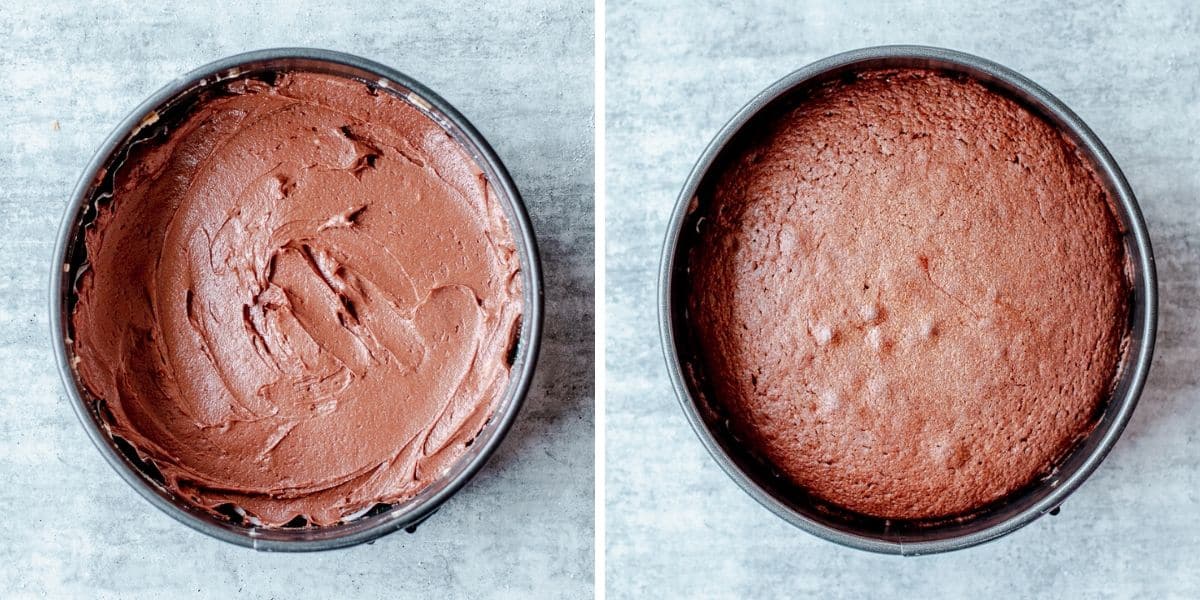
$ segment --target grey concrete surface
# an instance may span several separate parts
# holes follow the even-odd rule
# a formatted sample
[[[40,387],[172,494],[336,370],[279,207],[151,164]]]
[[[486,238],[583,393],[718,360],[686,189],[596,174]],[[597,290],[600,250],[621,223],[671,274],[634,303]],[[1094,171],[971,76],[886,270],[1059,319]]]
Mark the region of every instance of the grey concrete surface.
[[[287,1],[190,2],[168,9],[156,2],[5,1],[0,11],[0,510],[6,516],[0,540],[0,597],[159,598],[193,597],[324,598],[590,597],[592,589],[593,499],[592,317],[593,311],[592,2],[510,0],[458,10],[436,2],[338,2],[320,6]],[[522,189],[541,242],[549,301],[543,352],[536,384],[518,424],[483,473],[414,534],[396,533],[368,546],[320,554],[266,556],[209,539],[159,513],[120,480],[91,445],[67,403],[55,369],[48,338],[46,291],[54,238],[67,197],[95,148],[134,105],[173,78],[208,61],[246,50],[291,45],[326,47],[368,57],[413,75],[456,105],[492,142]]]
[[[609,598],[671,597],[990,598],[1199,597],[1200,583],[1200,316],[1200,7],[1187,0],[1146,2],[873,0],[864,2],[774,1],[717,4],[610,0],[607,9],[607,402],[607,577]],[[1003,540],[953,554],[909,559],[871,555],[835,546],[795,530],[760,507],[720,471],[691,432],[670,389],[660,354],[654,304],[654,281],[665,224],[682,182],[706,143],[740,106],[777,78],[812,61],[840,51],[885,43],[921,43],[955,48],[999,61],[1029,76],[1066,102],[1095,130],[1124,169],[1143,206],[1156,250],[1162,300],[1158,349],[1150,381],[1127,432],[1095,475],[1064,504],[1061,515],[1042,519]]]

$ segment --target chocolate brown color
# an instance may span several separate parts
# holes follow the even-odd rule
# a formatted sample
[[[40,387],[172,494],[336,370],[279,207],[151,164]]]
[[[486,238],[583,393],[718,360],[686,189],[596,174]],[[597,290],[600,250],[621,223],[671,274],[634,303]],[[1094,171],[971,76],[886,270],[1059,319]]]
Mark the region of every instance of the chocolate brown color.
[[[268,83],[247,78],[227,84],[226,94],[204,101],[159,141],[143,142],[115,173],[113,196],[85,233],[88,267],[81,279],[73,315],[75,367],[84,386],[99,401],[106,427],[159,469],[169,490],[204,509],[240,513],[253,525],[280,526],[299,516],[318,526],[350,518],[378,503],[398,502],[415,495],[446,473],[496,410],[509,378],[508,354],[515,340],[522,307],[518,259],[506,219],[484,175],[466,151],[436,123],[399,97],[354,80],[295,71]]]
[[[709,400],[743,445],[809,494],[853,512],[885,519],[922,520],[968,515],[1045,475],[1092,427],[1115,378],[1128,320],[1124,249],[1109,197],[1085,159],[1057,130],[1016,103],[970,80],[919,70],[866,72],[853,81],[826,85],[755,131],[697,198],[698,236],[690,248],[686,303],[698,357],[694,366],[712,395]]]

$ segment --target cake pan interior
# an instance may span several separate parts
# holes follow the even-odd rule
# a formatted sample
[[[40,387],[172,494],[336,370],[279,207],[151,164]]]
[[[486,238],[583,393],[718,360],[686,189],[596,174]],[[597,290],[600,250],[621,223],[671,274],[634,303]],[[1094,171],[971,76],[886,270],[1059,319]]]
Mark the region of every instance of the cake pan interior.
[[[188,526],[228,542],[264,550],[321,550],[363,543],[400,528],[414,528],[471,479],[497,447],[515,419],[531,382],[539,348],[542,316],[542,284],[536,239],[518,192],[503,164],[480,134],[454,108],[431,91],[402,74],[371,61],[336,52],[301,48],[258,51],[231,57],[200,68],[160,90],[132,112],[102,145],[79,181],[61,228],[51,282],[51,323],[56,355],[68,396],[93,442],[123,479],[156,506]],[[318,72],[360,80],[382,93],[395,94],[434,120],[466,149],[492,185],[507,217],[520,259],[523,295],[523,315],[505,394],[492,417],[449,473],[410,499],[396,504],[378,504],[358,517],[332,526],[314,527],[298,522],[295,527],[261,528],[245,521],[235,512],[222,519],[195,508],[163,488],[156,467],[142,460],[127,442],[110,435],[102,417],[103,399],[94,398],[79,382],[75,367],[71,316],[74,306],[76,281],[88,264],[82,232],[96,216],[97,204],[112,200],[113,177],[132,146],[150,142],[186,116],[191,108],[207,96],[222,93],[220,83],[241,78],[272,79],[276,73],[292,70]]]
[[[1116,440],[1133,410],[1149,367],[1156,323],[1156,283],[1150,242],[1134,196],[1111,156],[1091,131],[1057,99],[1027,79],[1003,67],[977,57],[942,49],[912,46],[894,46],[860,50],[830,57],[787,76],[755,98],[729,122],[700,158],[680,195],[664,247],[659,299],[664,348],[672,381],[689,420],[704,444],[727,473],[754,498],[787,521],[811,533],[851,547],[893,554],[919,554],[952,550],[978,544],[1011,532],[1056,507],[1095,469]],[[814,498],[779,474],[770,464],[749,453],[726,429],[719,402],[710,402],[712,395],[685,318],[688,254],[713,173],[754,136],[758,125],[803,101],[812,88],[852,77],[859,71],[916,67],[975,79],[993,91],[1014,100],[1063,131],[1089,159],[1115,205],[1111,207],[1122,229],[1130,294],[1128,342],[1112,394],[1102,404],[1095,429],[1048,473],[1024,488],[978,511],[945,519],[921,521],[884,520],[850,512]]]

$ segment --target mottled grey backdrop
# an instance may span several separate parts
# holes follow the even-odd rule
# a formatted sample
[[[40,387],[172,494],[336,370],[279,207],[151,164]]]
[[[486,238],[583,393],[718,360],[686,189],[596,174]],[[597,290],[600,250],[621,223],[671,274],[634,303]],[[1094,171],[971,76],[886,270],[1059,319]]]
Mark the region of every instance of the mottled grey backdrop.
[[[607,374],[607,580],[610,597],[941,597],[972,598],[1200,596],[1200,297],[1200,7],[1192,1],[1125,2],[872,0],[863,2],[795,1],[716,3],[609,0],[607,12]],[[707,142],[739,107],[774,80],[814,60],[848,49],[887,43],[919,43],[944,46],[988,57],[1028,75],[1067,103],[1095,130],[1119,162],[1141,201],[1155,247],[1162,299],[1158,351],[1149,383],[1125,436],[1095,475],[1065,503],[1060,516],[1044,518],[1000,541],[949,555],[904,559],[844,549],[801,533],[760,507],[717,468],[690,430],[668,385],[659,346],[654,303],[655,276],[665,224],[682,182]]]
[[[592,335],[593,293],[592,3],[588,0],[513,0],[456,10],[436,2],[341,2],[322,7],[287,1],[191,2],[170,10],[152,2],[7,1],[0,8],[0,514],[0,596],[162,598],[203,596],[226,598],[239,591],[250,597],[589,597],[592,589],[593,498]],[[47,288],[54,237],[68,196],[95,148],[134,105],[179,75],[212,60],[246,50],[294,44],[347,51],[387,64],[424,82],[460,109],[494,145],[524,194],[543,252],[548,312],[539,378],[514,430],[481,474],[413,535],[396,533],[368,546],[322,554],[265,556],[196,534],[155,509],[122,482],[91,445],[67,403],[48,344]]]

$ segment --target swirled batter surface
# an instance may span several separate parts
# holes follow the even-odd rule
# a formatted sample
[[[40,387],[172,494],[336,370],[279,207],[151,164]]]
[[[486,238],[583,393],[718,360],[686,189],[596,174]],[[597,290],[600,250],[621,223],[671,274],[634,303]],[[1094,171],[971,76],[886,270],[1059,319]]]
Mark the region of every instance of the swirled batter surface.
[[[1019,105],[975,82],[926,70],[864,72],[856,80],[827,85],[760,128],[716,175],[712,187],[698,198],[699,233],[689,253],[688,318],[696,336],[701,371],[734,433],[756,454],[811,495],[858,513],[886,519],[932,519],[969,514],[1044,475],[1093,425],[1115,378],[1128,323],[1125,256],[1111,200],[1087,161],[1060,132]]]
[[[246,79],[227,84],[227,93],[204,101],[162,139],[139,145],[115,174],[113,197],[86,232],[88,262],[72,317],[79,378],[99,403],[108,428],[161,470],[167,488],[202,508],[245,513],[252,523],[278,527],[299,516],[316,525],[333,524],[379,503],[410,498],[446,472],[493,413],[509,380],[509,352],[515,343],[522,307],[518,259],[506,218],[484,175],[466,151],[437,124],[400,98],[353,80],[315,73],[283,73],[272,83]]]

